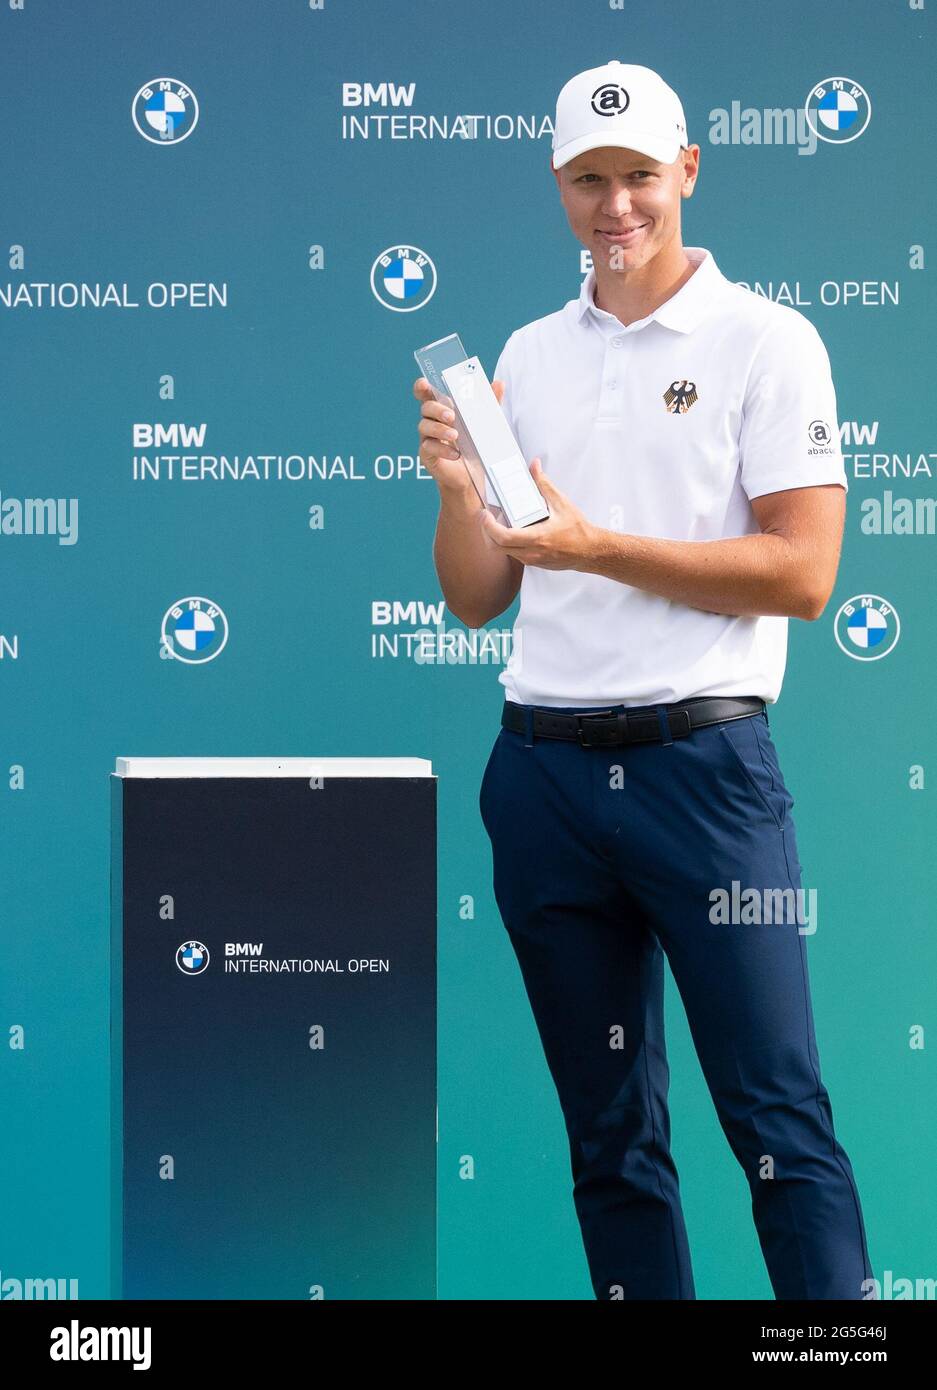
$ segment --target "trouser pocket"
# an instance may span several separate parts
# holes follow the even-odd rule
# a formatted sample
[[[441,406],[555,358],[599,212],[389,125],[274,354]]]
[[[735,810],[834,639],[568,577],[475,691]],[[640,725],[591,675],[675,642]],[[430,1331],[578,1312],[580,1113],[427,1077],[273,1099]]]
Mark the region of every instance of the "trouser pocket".
[[[782,777],[775,750],[763,714],[725,722],[718,726],[722,742],[733,765],[779,829],[783,829],[788,819],[794,803]]]

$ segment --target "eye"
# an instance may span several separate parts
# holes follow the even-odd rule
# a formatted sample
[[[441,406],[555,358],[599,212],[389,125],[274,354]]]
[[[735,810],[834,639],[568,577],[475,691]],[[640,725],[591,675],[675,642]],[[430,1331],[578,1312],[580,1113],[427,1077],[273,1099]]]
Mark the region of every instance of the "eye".
[[[655,176],[652,171],[644,170],[635,170],[629,177],[644,181]],[[585,182],[586,180],[595,179],[599,177],[593,173],[586,173],[577,177],[576,182]]]

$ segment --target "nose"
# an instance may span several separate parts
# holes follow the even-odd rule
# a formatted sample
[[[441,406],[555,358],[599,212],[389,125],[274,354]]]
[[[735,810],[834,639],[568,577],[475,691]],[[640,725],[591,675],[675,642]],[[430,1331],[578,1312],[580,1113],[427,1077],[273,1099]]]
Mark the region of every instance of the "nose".
[[[607,197],[603,205],[603,213],[611,218],[619,217],[628,213],[631,207],[630,190],[623,185],[618,188],[610,187]]]

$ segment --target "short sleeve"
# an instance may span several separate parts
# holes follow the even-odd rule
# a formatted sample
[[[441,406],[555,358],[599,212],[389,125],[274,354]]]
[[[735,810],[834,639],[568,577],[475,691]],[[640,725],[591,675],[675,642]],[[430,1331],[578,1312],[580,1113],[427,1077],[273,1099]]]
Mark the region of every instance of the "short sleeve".
[[[517,332],[513,332],[503,347],[490,380],[502,380],[505,384],[502,407],[509,425],[516,439],[517,433],[513,411],[514,381],[512,370],[512,358],[516,343]],[[499,506],[498,499],[486,477],[485,489],[488,505]]]
[[[740,433],[740,474],[742,486],[749,499],[776,491],[833,483],[849,489],[840,444],[836,398],[827,351],[813,323],[793,309],[773,324],[758,344],[746,388]]]

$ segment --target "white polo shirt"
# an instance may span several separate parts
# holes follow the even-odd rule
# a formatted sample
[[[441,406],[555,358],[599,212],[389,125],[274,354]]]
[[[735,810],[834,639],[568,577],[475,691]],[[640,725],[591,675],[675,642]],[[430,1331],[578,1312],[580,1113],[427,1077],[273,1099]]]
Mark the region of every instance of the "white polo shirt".
[[[836,400],[826,348],[813,325],[799,312],[756,295],[724,278],[708,249],[685,247],[686,256],[698,266],[684,286],[650,315],[627,326],[594,304],[595,271],[589,271],[576,301],[511,333],[492,375],[505,381],[503,407],[527,462],[539,455],[546,473],[594,524],[623,533],[698,542],[759,532],[749,499],[775,491],[831,483],[848,488],[840,447]],[[499,677],[509,700],[550,706],[670,703],[702,695],[755,695],[773,704],[780,691],[786,660],[788,618],[780,616],[746,617],[706,612],[603,576],[524,566],[510,659]]]

